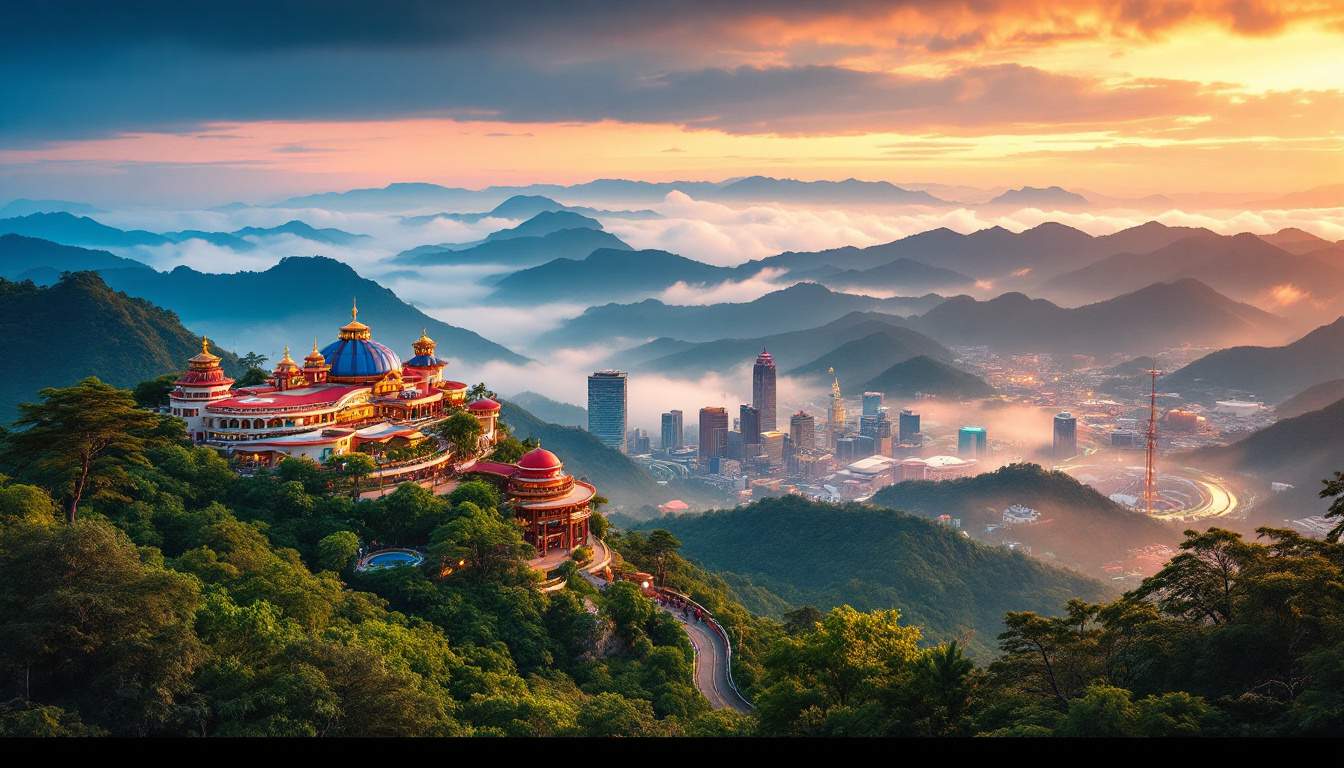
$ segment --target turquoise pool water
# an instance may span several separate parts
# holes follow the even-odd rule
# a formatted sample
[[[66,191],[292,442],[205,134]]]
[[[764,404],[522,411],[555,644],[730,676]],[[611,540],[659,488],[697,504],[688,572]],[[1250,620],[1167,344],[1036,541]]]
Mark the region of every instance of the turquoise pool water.
[[[422,562],[424,558],[418,553],[400,550],[395,550],[376,554],[368,558],[364,565],[366,569],[377,569],[397,567],[408,565],[416,565]]]

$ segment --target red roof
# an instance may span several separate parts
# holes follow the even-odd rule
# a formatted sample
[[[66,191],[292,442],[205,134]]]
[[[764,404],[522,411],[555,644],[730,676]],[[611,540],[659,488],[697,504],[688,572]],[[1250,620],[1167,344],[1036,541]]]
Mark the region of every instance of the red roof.
[[[543,448],[538,447],[524,454],[516,464],[520,468],[534,470],[553,470],[562,468],[561,460],[553,453]]]
[[[335,386],[331,385],[320,385],[312,387],[305,387],[290,391],[256,391],[208,404],[206,410],[216,410],[221,408],[254,410],[263,411],[279,408],[299,406],[311,406],[334,403],[355,390],[367,389],[366,385]]]
[[[489,398],[481,398],[470,403],[466,408],[471,411],[496,411],[500,410],[500,404]]]

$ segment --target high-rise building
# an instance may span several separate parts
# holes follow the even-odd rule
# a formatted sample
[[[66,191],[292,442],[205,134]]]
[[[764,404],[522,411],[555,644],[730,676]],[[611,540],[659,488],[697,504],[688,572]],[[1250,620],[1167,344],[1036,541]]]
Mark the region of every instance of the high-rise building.
[[[614,449],[624,451],[626,447],[627,391],[627,372],[613,370],[600,370],[588,376],[588,431],[598,438],[604,445]]]
[[[679,410],[672,410],[661,415],[661,448],[665,451],[677,450],[684,446],[683,423],[683,413]]]
[[[753,367],[753,389],[752,406],[759,412],[760,431],[772,431],[776,429],[776,365],[770,353],[763,348],[757,358]]]
[[[651,438],[643,429],[637,428],[626,433],[626,438],[627,452],[632,455],[643,455],[651,452]]]
[[[958,433],[958,455],[962,458],[972,458],[979,459],[988,457],[987,440],[987,433],[984,427],[976,426],[962,426]]]
[[[759,444],[762,431],[769,431],[762,428],[762,414],[758,409],[749,405],[743,404],[740,406],[739,427],[744,445]]]
[[[761,453],[766,456],[770,467],[780,467],[784,461],[784,451],[785,433],[771,430],[761,433],[760,437]]]
[[[1077,455],[1077,422],[1075,417],[1068,412],[1061,412],[1053,418],[1053,455],[1055,459],[1066,459]]]
[[[903,443],[913,443],[915,439],[914,435],[919,434],[921,429],[920,422],[920,415],[909,409],[903,409],[899,412],[898,419],[898,442]]]
[[[883,392],[863,392],[862,399],[862,416],[876,416],[879,408],[883,405]]]
[[[828,368],[828,372],[833,376],[831,400],[828,410],[828,420],[827,424],[828,436],[828,442],[833,446],[839,438],[844,435],[846,424],[846,413],[839,383],[833,368]]]
[[[790,437],[795,451],[802,450],[810,450],[815,448],[815,437],[816,433],[815,418],[803,411],[799,411],[790,418]]]
[[[699,414],[699,456],[703,461],[724,456],[726,449],[729,418],[725,407],[701,407]]]

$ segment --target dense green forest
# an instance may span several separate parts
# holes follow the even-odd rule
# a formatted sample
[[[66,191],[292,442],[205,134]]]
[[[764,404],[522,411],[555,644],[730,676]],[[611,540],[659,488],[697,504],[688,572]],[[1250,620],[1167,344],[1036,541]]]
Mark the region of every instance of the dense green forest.
[[[1006,611],[1027,609],[1048,612],[1075,596],[1096,601],[1110,594],[1102,584],[1017,553],[972,541],[958,532],[911,515],[854,503],[838,505],[809,501],[796,495],[762,500],[746,506],[699,515],[667,516],[640,527],[668,529],[683,542],[683,552],[725,578],[752,611],[777,616],[805,604],[825,609],[846,604],[862,610],[897,608],[908,621],[922,626],[927,638],[934,641],[958,639],[979,658],[991,658]]]
[[[137,408],[131,393],[88,378],[72,387],[44,390],[0,443],[0,731],[0,735],[462,735],[1271,735],[1344,733],[1344,546],[1265,528],[1254,542],[1225,531],[1188,532],[1180,555],[1135,591],[1102,605],[1074,599],[1037,611],[1009,611],[991,663],[975,665],[955,641],[935,643],[893,609],[797,608],[778,621],[747,612],[727,582],[682,556],[675,534],[608,531],[599,515],[594,525],[625,558],[710,607],[735,641],[735,677],[757,706],[752,716],[712,710],[692,684],[692,649],[679,626],[628,582],[597,592],[571,570],[567,589],[543,595],[524,561],[530,553],[490,486],[468,481],[444,498],[409,485],[379,500],[354,502],[358,477],[334,477],[313,464],[291,459],[269,474],[238,477],[213,450],[188,446],[177,421]],[[350,572],[358,545],[373,540],[423,547],[427,564],[367,574]]]
[[[175,313],[109,288],[96,272],[72,272],[50,287],[40,287],[30,282],[11,282],[0,278],[0,334],[8,341],[10,362],[9,375],[0,378],[0,423],[14,419],[17,403],[35,398],[38,390],[33,373],[40,371],[40,381],[53,385],[68,385],[96,372],[118,386],[133,386],[139,381],[183,369],[188,358],[200,352],[201,338],[184,327]],[[215,348],[227,373],[237,376],[243,372],[235,354]]]

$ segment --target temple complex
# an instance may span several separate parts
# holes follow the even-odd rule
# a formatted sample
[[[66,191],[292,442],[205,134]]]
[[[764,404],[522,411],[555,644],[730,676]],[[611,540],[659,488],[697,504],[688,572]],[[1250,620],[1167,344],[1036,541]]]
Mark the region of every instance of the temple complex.
[[[300,364],[291,357],[288,347],[265,385],[235,388],[204,338],[201,352],[188,361],[188,369],[176,382],[169,396],[171,413],[183,419],[192,442],[215,447],[244,467],[270,467],[287,457],[306,457],[321,463],[355,450],[372,454],[379,465],[380,479],[398,481],[424,478],[454,457],[426,431],[462,406],[482,422],[481,449],[493,445],[500,404],[486,399],[467,404],[467,384],[444,378],[445,361],[435,355],[435,342],[424,333],[410,344],[414,355],[403,364],[396,352],[373,339],[370,327],[357,319],[358,309],[352,306],[351,321],[339,329],[337,339],[319,350],[316,342]]]

